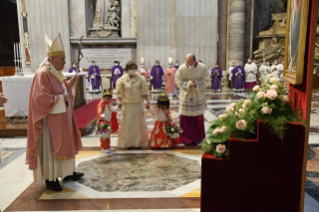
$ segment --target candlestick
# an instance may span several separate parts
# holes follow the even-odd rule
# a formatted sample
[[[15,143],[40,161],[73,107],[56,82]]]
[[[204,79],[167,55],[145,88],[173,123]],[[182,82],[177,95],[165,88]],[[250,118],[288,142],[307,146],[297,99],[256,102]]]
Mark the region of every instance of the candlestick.
[[[24,76],[23,71],[23,62],[22,53],[23,55],[22,51],[23,47],[22,48],[23,43],[22,42],[19,44],[20,52],[20,59],[21,63],[20,76]]]
[[[15,70],[15,75],[13,76],[17,76],[17,70],[16,61],[17,63],[16,58],[16,45],[14,42],[14,56]]]

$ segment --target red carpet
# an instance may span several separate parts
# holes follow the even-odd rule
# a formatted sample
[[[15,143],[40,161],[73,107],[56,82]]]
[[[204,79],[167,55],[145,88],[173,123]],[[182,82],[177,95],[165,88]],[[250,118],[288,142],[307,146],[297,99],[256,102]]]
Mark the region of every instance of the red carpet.
[[[100,101],[101,101],[100,99],[96,99],[75,111],[75,115],[78,127],[79,128],[85,128],[97,115],[97,106]]]

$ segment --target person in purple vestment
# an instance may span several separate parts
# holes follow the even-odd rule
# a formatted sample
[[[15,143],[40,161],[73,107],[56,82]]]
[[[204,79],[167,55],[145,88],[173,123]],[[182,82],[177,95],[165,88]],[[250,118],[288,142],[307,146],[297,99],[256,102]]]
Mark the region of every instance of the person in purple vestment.
[[[100,93],[101,91],[101,77],[99,68],[96,64],[95,61],[92,61],[92,66],[89,67],[88,82],[89,80],[89,91],[91,94],[94,93]]]
[[[215,66],[216,67],[211,70],[212,80],[211,78],[212,90],[215,92],[220,92],[221,90],[221,84],[222,74],[222,70],[219,66],[217,62],[215,65]]]
[[[150,79],[152,79],[153,89],[157,91],[160,90],[162,90],[162,79],[164,75],[164,72],[161,66],[160,67],[160,62],[157,60],[155,64],[152,69],[150,74],[152,78]]]
[[[236,66],[232,71],[233,80],[234,88],[233,88],[235,92],[240,92],[244,91],[245,75],[245,71],[243,67],[241,66],[239,61],[237,61]]]
[[[176,69],[177,71],[179,67],[179,61],[177,59],[175,62],[175,66],[174,66]]]
[[[116,83],[119,78],[122,77],[122,76],[124,72],[123,68],[120,66],[120,62],[118,61],[114,61],[114,65],[111,70],[112,76],[112,84],[114,89],[116,89]]]
[[[69,73],[76,73],[77,69],[77,65],[74,61],[72,64],[72,66],[69,70]],[[80,69],[79,72],[80,74]]]

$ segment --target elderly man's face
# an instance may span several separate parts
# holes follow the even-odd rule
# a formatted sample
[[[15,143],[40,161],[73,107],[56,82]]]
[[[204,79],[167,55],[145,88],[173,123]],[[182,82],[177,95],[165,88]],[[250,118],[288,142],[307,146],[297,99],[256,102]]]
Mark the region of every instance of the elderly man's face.
[[[50,61],[53,66],[54,66],[56,70],[61,71],[64,69],[64,65],[66,64],[65,58],[66,59],[65,55],[58,55],[60,56],[56,56],[52,57]]]

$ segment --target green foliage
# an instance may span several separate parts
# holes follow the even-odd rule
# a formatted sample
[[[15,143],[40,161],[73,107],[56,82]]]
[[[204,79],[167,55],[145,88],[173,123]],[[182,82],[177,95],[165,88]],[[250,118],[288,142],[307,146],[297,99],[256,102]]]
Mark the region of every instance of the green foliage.
[[[242,99],[236,103],[232,103],[218,119],[210,122],[210,127],[207,132],[207,138],[202,147],[202,151],[212,154],[216,157],[225,157],[229,154],[227,150],[224,154],[218,154],[215,147],[219,144],[224,144],[228,149],[228,138],[233,137],[244,140],[249,139],[256,138],[257,120],[260,119],[265,121],[265,125],[268,127],[270,132],[277,136],[283,141],[287,128],[287,123],[292,122],[301,122],[306,128],[306,125],[303,120],[298,117],[302,117],[298,110],[294,110],[291,105],[291,100],[289,100],[287,95],[288,92],[283,83],[279,82],[278,78],[272,78],[263,83],[261,87],[255,86],[253,95],[248,99]]]

